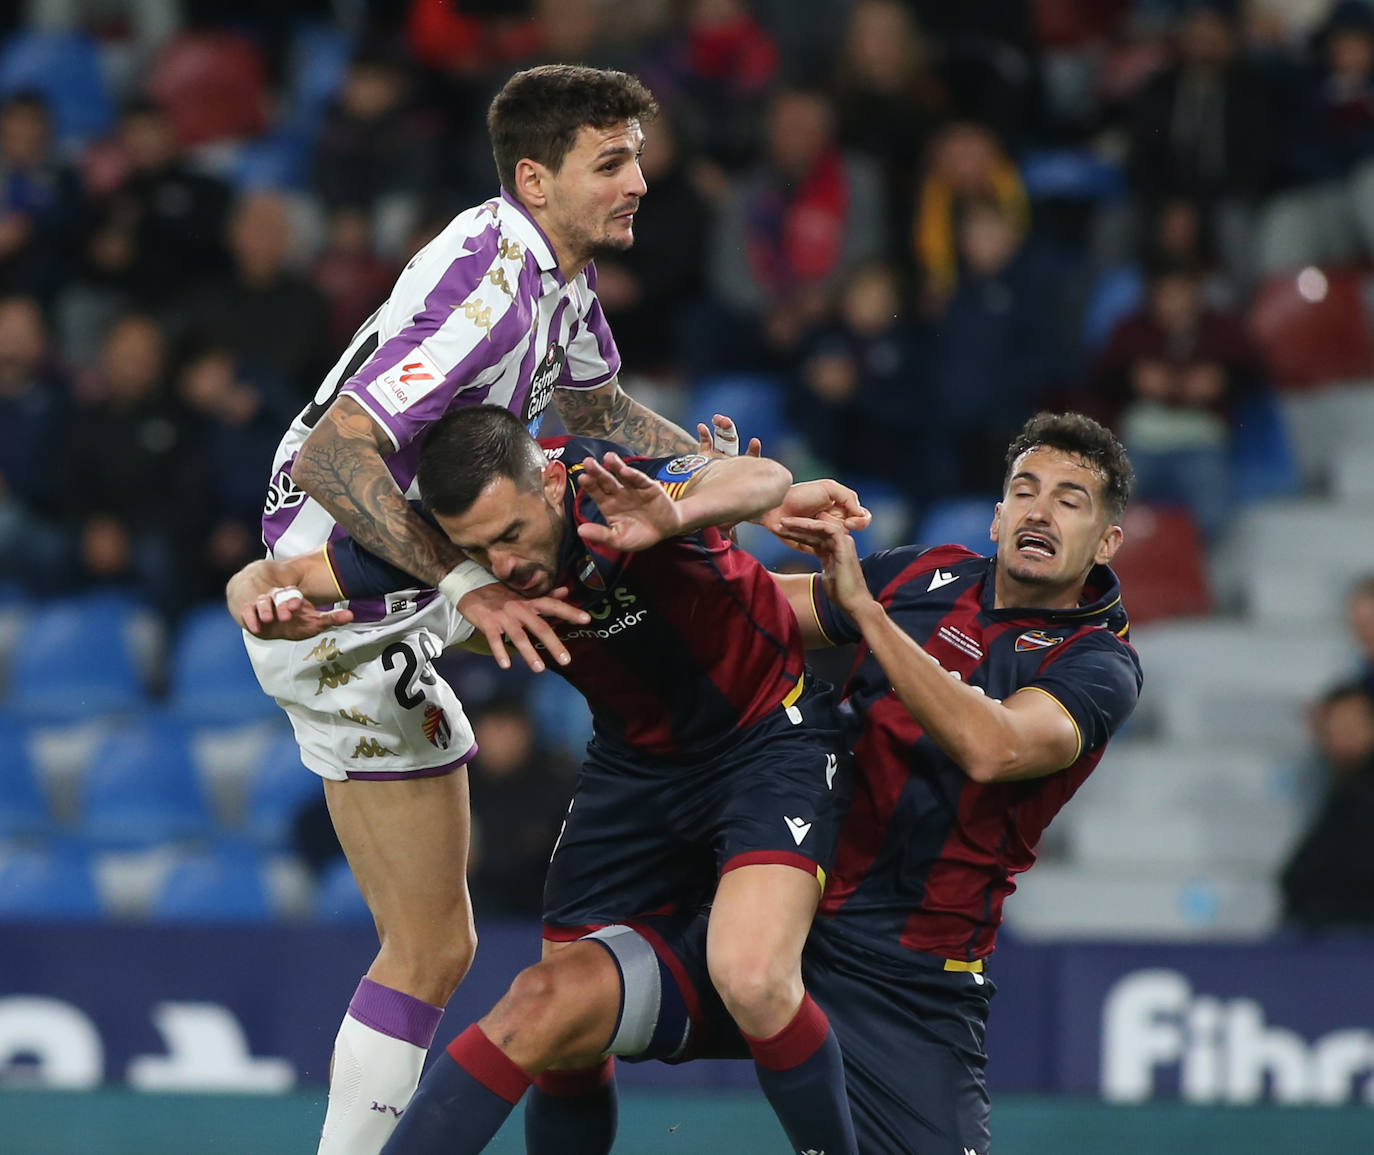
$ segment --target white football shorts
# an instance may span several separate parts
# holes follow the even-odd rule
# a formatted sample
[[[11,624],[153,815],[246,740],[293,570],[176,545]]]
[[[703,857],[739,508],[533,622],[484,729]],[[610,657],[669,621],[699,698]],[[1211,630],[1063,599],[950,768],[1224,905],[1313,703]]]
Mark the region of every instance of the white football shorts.
[[[264,640],[244,632],[245,645],[261,686],[283,708],[291,721],[304,765],[324,778],[376,780],[432,776],[454,771],[477,753],[472,728],[452,688],[433,669],[432,662],[449,642],[464,639],[471,629],[444,597],[435,597],[430,604],[404,619],[356,628],[335,628],[307,641]]]

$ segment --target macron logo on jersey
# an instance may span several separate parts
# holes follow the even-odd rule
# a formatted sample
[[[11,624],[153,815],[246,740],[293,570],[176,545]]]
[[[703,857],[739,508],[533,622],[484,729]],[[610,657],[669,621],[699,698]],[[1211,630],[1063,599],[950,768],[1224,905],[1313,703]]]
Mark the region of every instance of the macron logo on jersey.
[[[368,390],[391,414],[396,415],[409,408],[442,384],[446,375],[423,349],[418,348],[405,356],[400,363],[383,372],[368,386]]]
[[[937,569],[932,575],[930,582],[927,588],[927,592],[933,591],[956,580],[956,575],[949,572]]]

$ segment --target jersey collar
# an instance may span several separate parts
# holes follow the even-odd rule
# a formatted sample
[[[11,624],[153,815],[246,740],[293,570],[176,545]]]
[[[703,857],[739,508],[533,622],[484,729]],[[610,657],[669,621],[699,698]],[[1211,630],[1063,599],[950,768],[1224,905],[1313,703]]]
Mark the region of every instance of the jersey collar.
[[[1126,620],[1118,578],[1108,565],[1094,565],[1085,579],[1083,599],[1078,606],[1070,609],[1049,609],[1030,607],[1012,607],[999,610],[994,608],[995,598],[995,556],[988,561],[982,600],[984,612],[997,619],[1012,619],[1033,618],[1052,623],[1068,625],[1098,624],[1124,627]]]
[[[503,188],[498,201],[498,212],[502,226],[516,237],[534,257],[541,272],[552,272],[560,284],[565,283],[551,244],[547,237],[522,204]]]

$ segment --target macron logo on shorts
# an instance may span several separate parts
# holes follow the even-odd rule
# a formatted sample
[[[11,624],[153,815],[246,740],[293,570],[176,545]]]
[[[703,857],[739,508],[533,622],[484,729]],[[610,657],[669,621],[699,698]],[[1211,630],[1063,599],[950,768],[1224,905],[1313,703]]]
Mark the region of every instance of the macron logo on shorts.
[[[812,823],[803,819],[784,816],[785,820],[797,845],[800,846],[812,827]]]

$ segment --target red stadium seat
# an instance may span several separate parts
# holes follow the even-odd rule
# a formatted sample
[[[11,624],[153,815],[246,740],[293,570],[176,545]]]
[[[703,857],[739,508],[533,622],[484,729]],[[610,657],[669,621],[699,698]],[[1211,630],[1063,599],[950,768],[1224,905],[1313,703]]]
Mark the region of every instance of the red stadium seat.
[[[227,32],[195,32],[178,35],[160,50],[152,65],[148,88],[149,94],[169,112],[181,141],[187,148],[219,140],[252,137],[261,133],[268,123],[269,103],[262,52],[250,38]]]
[[[1197,528],[1188,512],[1175,507],[1140,504],[1128,510],[1123,523],[1125,539],[1111,565],[1120,579],[1124,603],[1132,625],[1172,617],[1205,615],[1213,608],[1203,549]]]
[[[1252,337],[1263,350],[1275,384],[1290,389],[1374,376],[1374,347],[1364,295],[1364,274],[1355,269],[1323,270],[1309,268],[1297,273],[1286,273],[1269,279],[1258,291],[1249,311],[1248,322]]]

